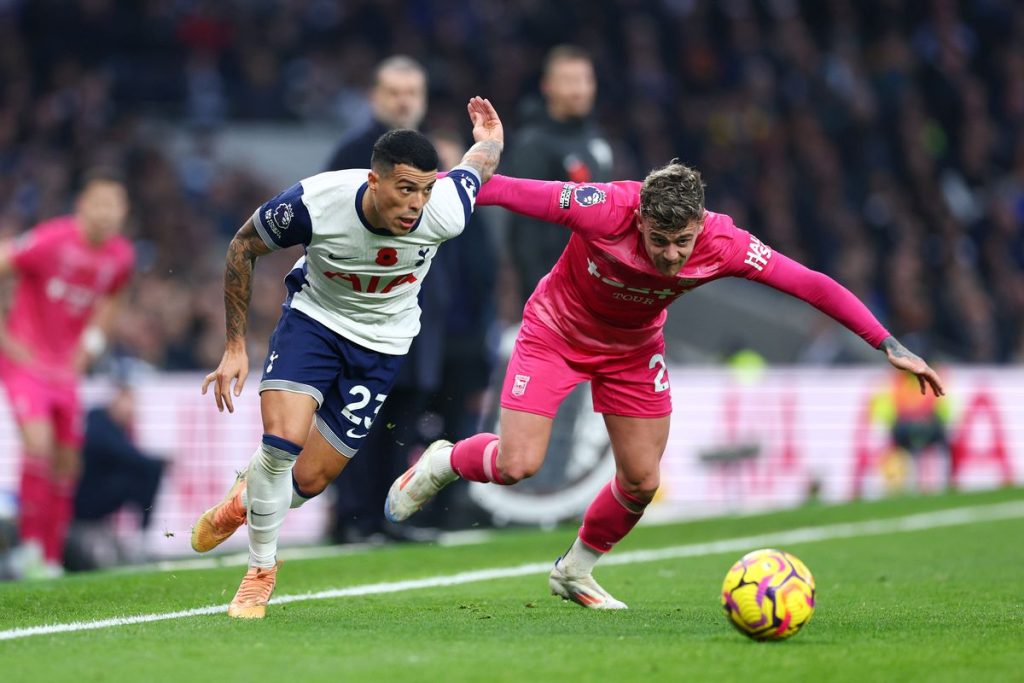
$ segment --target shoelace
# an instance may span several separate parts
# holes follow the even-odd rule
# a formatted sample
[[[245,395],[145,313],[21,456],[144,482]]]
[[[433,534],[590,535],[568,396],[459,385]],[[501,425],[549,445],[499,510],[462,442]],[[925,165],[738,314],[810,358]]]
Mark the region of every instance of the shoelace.
[[[267,602],[276,582],[276,567],[271,569],[259,568],[251,568],[244,578],[235,598],[235,602],[246,604]]]
[[[229,525],[236,527],[245,522],[246,514],[244,507],[241,503],[241,496],[240,493],[224,505],[214,514],[213,521],[214,526],[219,529]]]

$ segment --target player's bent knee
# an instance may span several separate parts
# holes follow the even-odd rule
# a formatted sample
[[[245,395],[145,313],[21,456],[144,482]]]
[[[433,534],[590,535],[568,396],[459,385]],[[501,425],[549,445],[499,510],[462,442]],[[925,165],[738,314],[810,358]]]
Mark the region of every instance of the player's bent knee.
[[[337,476],[321,470],[305,471],[296,467],[293,471],[294,482],[304,497],[313,497],[318,495],[323,492],[334,479]]]
[[[296,445],[301,448],[305,446],[306,441],[309,429],[307,424],[305,430],[298,426],[285,423],[277,423],[275,424],[265,421],[264,433],[286,440]]]
[[[624,482],[620,480],[620,485],[624,492],[633,497],[646,503],[651,502],[655,497],[659,487],[660,481],[659,477],[655,476],[635,482]]]
[[[658,486],[654,486],[653,488],[642,488],[636,491],[633,495],[640,500],[646,503],[650,503],[655,497],[658,490]]]
[[[538,461],[530,458],[510,458],[504,461],[499,457],[496,464],[503,481],[507,484],[512,484],[527,478],[534,476],[542,464],[542,460]]]
[[[321,494],[341,472],[349,462],[349,458],[343,456],[332,449],[328,452],[320,451],[315,448],[309,449],[304,449],[297,460],[292,472],[295,484],[305,497],[310,497]]]

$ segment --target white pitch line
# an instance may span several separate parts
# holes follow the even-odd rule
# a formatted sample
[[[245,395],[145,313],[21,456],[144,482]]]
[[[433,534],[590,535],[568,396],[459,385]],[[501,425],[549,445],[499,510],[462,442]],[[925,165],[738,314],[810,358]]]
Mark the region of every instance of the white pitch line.
[[[854,537],[911,532],[1024,517],[1024,500],[999,504],[955,508],[894,518],[800,528],[791,530],[652,550],[638,550],[609,556],[603,560],[602,565],[624,565],[748,550],[766,546],[805,543]],[[547,573],[552,565],[549,561],[509,567],[487,569],[402,581],[377,583],[273,598],[270,604],[278,604],[392,593]],[[225,604],[204,607],[173,612],[121,617],[98,620],[26,627],[0,631],[0,640],[11,640],[25,637],[91,630],[226,612]]]
[[[248,565],[249,555],[247,551],[213,555],[209,557],[172,560],[163,560],[143,565],[128,565],[110,570],[118,574],[138,574],[156,571],[171,572],[212,569]],[[283,548],[278,553],[278,559],[285,561],[328,558],[363,554],[378,549],[382,545],[370,543],[353,543],[340,545]],[[493,539],[494,533],[488,530],[472,530],[442,532],[434,542],[439,546],[446,547],[480,544]]]

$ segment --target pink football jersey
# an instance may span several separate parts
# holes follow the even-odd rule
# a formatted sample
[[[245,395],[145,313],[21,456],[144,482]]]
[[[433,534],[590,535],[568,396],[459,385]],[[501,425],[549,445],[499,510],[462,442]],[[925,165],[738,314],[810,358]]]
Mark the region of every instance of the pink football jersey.
[[[26,233],[19,239],[14,249],[13,262],[17,277],[13,303],[7,319],[7,333],[28,348],[33,355],[33,365],[45,370],[47,374],[68,372],[72,369],[75,353],[81,334],[88,323],[98,298],[118,292],[129,281],[134,261],[134,252],[130,241],[121,236],[116,236],[99,245],[91,245],[84,240],[73,216],[64,216],[42,223]]]
[[[676,276],[660,275],[648,256],[636,222],[641,182],[623,181],[604,184],[582,184],[515,179],[497,175],[484,185],[478,197],[478,205],[499,205],[519,213],[565,225],[573,231],[569,244],[549,274],[541,280],[524,309],[524,320],[542,323],[573,343],[596,353],[634,351],[660,342],[668,305],[687,292],[714,279],[732,276],[758,281],[804,300],[827,313],[877,347],[888,333],[855,296],[826,276],[801,265],[776,252],[748,232],[735,226],[730,216],[707,211],[704,226],[696,240],[690,258]]]

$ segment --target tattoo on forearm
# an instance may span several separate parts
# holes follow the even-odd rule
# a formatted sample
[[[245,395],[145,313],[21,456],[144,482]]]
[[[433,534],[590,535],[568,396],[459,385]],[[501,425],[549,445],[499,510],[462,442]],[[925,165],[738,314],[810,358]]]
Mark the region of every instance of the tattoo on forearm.
[[[252,292],[252,276],[256,259],[267,251],[250,220],[235,236],[229,246],[226,261],[224,284],[226,327],[226,338],[228,342],[243,340],[247,329],[247,314]]]
[[[881,347],[882,351],[890,352],[895,358],[905,358],[912,359],[916,358],[915,354],[906,349],[895,337],[889,336],[882,342]]]
[[[480,174],[482,181],[486,182],[494,173],[499,163],[503,145],[493,140],[487,140],[476,143],[467,151],[462,160],[462,164],[472,167]]]

